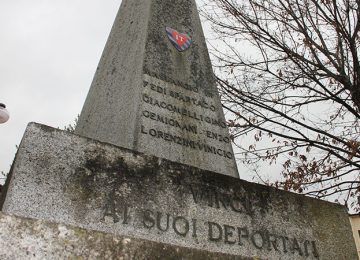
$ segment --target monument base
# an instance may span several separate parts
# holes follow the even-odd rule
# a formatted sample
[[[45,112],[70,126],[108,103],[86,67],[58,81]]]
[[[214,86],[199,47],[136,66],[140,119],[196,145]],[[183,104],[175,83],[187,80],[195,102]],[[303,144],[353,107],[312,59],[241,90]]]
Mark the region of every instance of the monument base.
[[[176,247],[174,258],[200,259],[212,256],[227,259],[230,254],[236,259],[250,258],[271,259],[358,259],[348,218],[345,208],[339,205],[318,200],[260,185],[139,153],[38,124],[31,123],[28,127],[20,146],[2,196],[2,211],[7,214],[53,222],[107,233],[119,237],[113,250],[118,250],[127,237],[136,241],[134,248],[145,241],[156,250],[138,249],[149,256],[164,247],[166,259]],[[24,239],[32,234],[19,226],[19,232],[24,232]],[[96,233],[103,239],[110,237],[102,233]],[[35,247],[50,245],[38,242]],[[179,250],[186,255],[177,255]],[[109,247],[104,245],[104,253]],[[93,231],[84,231],[87,235]],[[61,232],[57,233],[61,240]]]
[[[30,219],[7,215],[0,213],[0,259],[4,260],[25,259],[121,259],[125,260],[132,259],[233,259],[246,260],[251,258],[243,258],[225,254],[208,252],[207,251],[185,248],[128,237],[114,235],[101,232],[93,231],[50,222]]]

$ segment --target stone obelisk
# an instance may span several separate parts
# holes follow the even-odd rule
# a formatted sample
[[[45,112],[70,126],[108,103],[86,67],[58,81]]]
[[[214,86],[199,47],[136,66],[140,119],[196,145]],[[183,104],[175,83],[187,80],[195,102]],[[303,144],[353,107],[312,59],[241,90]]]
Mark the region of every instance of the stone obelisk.
[[[111,32],[81,114],[76,129],[77,134],[137,151],[227,175],[238,177],[237,169],[229,135],[218,93],[196,5],[194,0],[165,1],[161,0],[124,0]]]

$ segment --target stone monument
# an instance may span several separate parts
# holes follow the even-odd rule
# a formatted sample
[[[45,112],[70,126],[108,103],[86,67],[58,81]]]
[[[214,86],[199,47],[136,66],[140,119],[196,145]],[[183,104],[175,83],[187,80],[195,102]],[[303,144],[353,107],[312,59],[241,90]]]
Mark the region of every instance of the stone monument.
[[[75,134],[30,122],[21,142],[1,199],[0,230],[0,259],[84,258],[97,259],[358,259],[345,207],[237,179],[235,162],[200,23],[194,0],[163,1],[159,0],[124,0],[116,20],[86,101]]]
[[[194,1],[153,1],[133,0],[124,1],[114,24],[76,128],[77,134],[137,151],[231,176],[238,177],[237,169],[229,135],[223,113],[196,5]]]

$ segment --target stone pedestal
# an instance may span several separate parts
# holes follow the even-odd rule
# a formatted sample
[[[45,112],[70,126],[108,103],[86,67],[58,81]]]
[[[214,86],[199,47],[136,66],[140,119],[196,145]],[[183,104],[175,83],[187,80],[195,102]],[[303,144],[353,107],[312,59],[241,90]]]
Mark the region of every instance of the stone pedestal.
[[[93,231],[61,224],[53,223],[46,221],[36,220],[7,215],[0,213],[0,259],[5,260],[24,259],[86,259],[93,260],[97,259],[101,260],[106,259],[122,260],[145,259],[216,259],[225,259],[242,260],[251,259],[231,255],[187,248],[153,242],[145,240]]]
[[[206,259],[205,251],[214,256],[218,254],[220,259],[229,259],[229,254],[236,259],[250,258],[261,259],[358,259],[346,210],[341,206],[237,179],[136,152],[37,124],[31,123],[27,129],[19,149],[3,195],[2,211],[6,214],[58,223],[107,233],[115,236],[126,237],[148,241],[149,245],[159,243],[167,248],[184,248],[179,250],[183,252],[193,252],[185,258],[197,260],[198,253]]]

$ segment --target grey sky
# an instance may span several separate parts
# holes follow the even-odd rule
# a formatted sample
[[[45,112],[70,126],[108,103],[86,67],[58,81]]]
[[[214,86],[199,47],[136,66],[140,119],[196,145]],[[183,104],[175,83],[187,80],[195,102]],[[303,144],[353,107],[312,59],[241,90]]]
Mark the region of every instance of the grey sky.
[[[5,124],[0,125],[0,171],[8,171],[16,150],[15,145],[20,143],[21,138],[28,122],[34,121],[56,127],[62,127],[72,122],[80,112],[114,19],[122,0],[109,0],[105,1],[95,0],[0,0],[0,102],[5,103],[11,115],[10,120]]]

